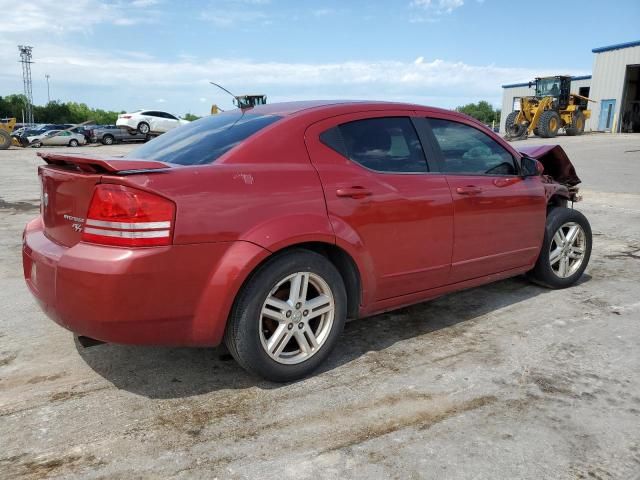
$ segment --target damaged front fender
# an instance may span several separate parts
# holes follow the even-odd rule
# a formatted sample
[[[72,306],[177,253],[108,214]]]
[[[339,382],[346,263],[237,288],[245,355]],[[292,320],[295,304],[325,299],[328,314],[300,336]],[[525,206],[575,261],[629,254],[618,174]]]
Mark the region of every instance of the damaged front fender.
[[[559,196],[567,199],[573,202],[580,200],[577,185],[581,183],[580,179],[577,175],[575,168],[562,147],[558,145],[543,145],[535,146],[523,147],[519,149],[520,153],[535,159],[539,161],[544,167],[542,178],[545,185],[545,189],[548,200],[555,196]]]

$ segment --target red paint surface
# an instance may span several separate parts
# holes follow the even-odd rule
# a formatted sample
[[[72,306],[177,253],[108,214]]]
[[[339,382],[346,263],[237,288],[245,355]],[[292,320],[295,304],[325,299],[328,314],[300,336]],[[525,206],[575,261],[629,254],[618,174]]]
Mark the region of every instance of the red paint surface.
[[[49,201],[42,216],[27,224],[23,249],[24,273],[29,287],[51,319],[74,332],[105,341],[136,344],[215,345],[221,341],[234,298],[251,272],[274,252],[300,243],[317,242],[336,245],[350,255],[359,271],[361,295],[360,315],[368,315],[432,298],[459,289],[522,273],[533,266],[542,241],[546,208],[545,189],[540,178],[447,175],[433,171],[427,174],[381,174],[362,168],[318,141],[318,133],[345,121],[376,116],[405,116],[450,118],[483,129],[477,122],[455,113],[411,105],[361,102],[334,104],[317,102],[269,105],[255,109],[285,115],[284,119],[270,126],[209,165],[167,168],[161,162],[109,159],[104,160],[68,155],[46,158],[52,163],[39,169]],[[94,186],[99,183],[126,185],[164,197],[176,204],[172,242],[170,246],[139,248],[102,246],[81,242],[67,217],[85,218]],[[518,159],[520,155],[501,139],[484,129]],[[125,175],[118,172],[148,167],[151,171]],[[68,165],[81,162],[84,172],[69,171]]]

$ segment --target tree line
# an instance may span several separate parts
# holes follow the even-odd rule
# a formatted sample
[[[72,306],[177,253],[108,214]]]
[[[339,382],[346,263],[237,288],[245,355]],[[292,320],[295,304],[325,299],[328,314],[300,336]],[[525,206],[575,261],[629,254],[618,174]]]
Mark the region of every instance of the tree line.
[[[51,101],[44,106],[36,105],[33,106],[33,112],[34,120],[38,123],[65,123],[76,124],[91,120],[95,121],[98,124],[114,124],[119,113],[126,113],[89,108],[85,103],[69,102]],[[21,94],[14,94],[4,97],[0,97],[0,115],[3,117],[15,117],[18,122],[22,122],[23,112],[26,111],[26,97]]]
[[[119,114],[127,112],[122,111],[120,112],[91,108],[84,103],[70,102],[50,101],[45,106],[33,105],[33,111],[34,121],[37,123],[60,123],[77,124],[88,121],[93,121],[99,125],[111,125],[115,123]],[[21,94],[15,94],[4,97],[0,97],[0,117],[15,117],[19,123],[22,122],[23,112],[26,111],[26,97]],[[188,113],[183,118],[192,121],[201,117]]]
[[[498,125],[500,121],[501,109],[494,109],[490,103],[486,101],[480,101],[477,103],[470,103],[466,105],[457,107],[455,110],[475,118],[486,125],[491,125],[495,121]]]

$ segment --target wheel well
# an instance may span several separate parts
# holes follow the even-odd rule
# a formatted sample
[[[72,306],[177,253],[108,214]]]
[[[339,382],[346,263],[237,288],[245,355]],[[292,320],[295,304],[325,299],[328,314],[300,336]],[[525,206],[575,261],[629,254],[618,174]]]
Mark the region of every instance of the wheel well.
[[[275,252],[260,263],[243,283],[246,284],[253,274],[266,262],[277,256],[285,254],[292,250],[299,249],[306,249],[322,255],[330,261],[336,268],[340,274],[344,282],[347,296],[347,319],[354,319],[358,317],[359,310],[361,299],[361,281],[359,272],[355,262],[348,253],[336,245],[322,242],[307,242],[288,246]]]
[[[564,196],[557,194],[556,195],[552,195],[549,199],[547,205],[547,216],[548,214],[550,209],[554,208],[555,207],[567,207],[568,203],[568,199]]]

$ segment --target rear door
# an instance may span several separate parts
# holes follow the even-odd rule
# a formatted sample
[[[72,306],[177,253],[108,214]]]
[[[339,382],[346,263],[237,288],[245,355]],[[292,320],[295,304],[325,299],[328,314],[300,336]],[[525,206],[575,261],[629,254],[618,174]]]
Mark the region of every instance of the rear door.
[[[163,123],[164,118],[160,117],[159,112],[155,111],[148,111],[143,113],[145,120],[150,126],[150,130],[153,132],[163,132],[165,131]]]
[[[163,115],[165,122],[165,128],[167,131],[176,127],[179,126],[179,119],[174,116],[170,114],[165,112],[161,112]]]
[[[68,131],[65,131],[61,132],[57,135],[52,137],[53,144],[61,146],[66,145],[70,142],[69,141],[73,138],[73,135]]]
[[[546,213],[546,196],[539,177],[521,177],[516,159],[493,135],[471,122],[466,123],[458,117],[429,118],[426,124],[436,152],[439,170],[445,175],[452,195],[454,208],[454,245],[450,281],[453,283],[525,266],[533,263],[537,257],[544,232]]]
[[[318,122],[307,129],[305,139],[311,159],[320,176],[323,185],[329,217],[339,244],[350,250],[356,249],[359,257],[368,269],[362,274],[367,276],[374,288],[364,292],[365,300],[378,301],[432,288],[446,283],[449,273],[452,250],[453,228],[451,195],[444,175],[432,172],[420,142],[411,116],[414,112],[402,111],[384,111],[342,115]]]

